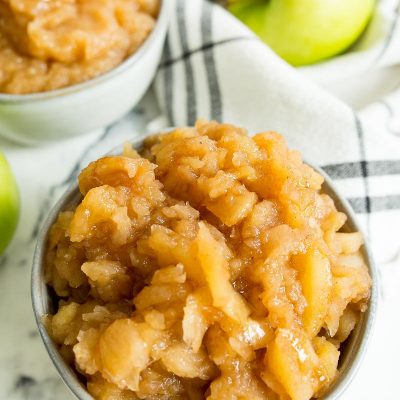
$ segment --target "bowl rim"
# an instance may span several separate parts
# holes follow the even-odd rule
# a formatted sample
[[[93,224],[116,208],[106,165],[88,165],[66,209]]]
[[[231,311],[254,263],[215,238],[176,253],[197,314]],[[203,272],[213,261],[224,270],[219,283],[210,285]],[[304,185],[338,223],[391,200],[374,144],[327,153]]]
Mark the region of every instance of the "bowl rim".
[[[70,95],[73,95],[104,83],[125,72],[140,61],[152,46],[158,35],[160,35],[165,25],[168,21],[170,0],[161,0],[161,6],[154,27],[148,36],[138,49],[119,64],[110,70],[88,80],[67,86],[57,89],[41,92],[22,94],[14,94],[0,93],[0,105],[5,104],[25,103],[43,101]]]
[[[313,164],[305,160],[304,162],[310,166],[320,174],[324,179],[323,188],[325,193],[329,195],[333,200],[338,210],[345,213],[347,217],[346,226],[353,230],[361,233],[364,241],[362,248],[362,252],[371,278],[371,293],[367,309],[362,315],[351,335],[350,342],[346,347],[346,352],[354,353],[346,356],[345,363],[343,367],[344,371],[339,371],[339,375],[335,379],[333,385],[321,399],[328,400],[339,400],[355,377],[359,369],[364,358],[373,334],[376,321],[379,295],[379,275],[368,238],[362,228],[354,211],[349,202],[345,197],[341,195],[334,182],[322,168]]]
[[[360,367],[372,335],[376,319],[379,293],[378,271],[372,255],[371,249],[367,239],[357,220],[355,213],[346,198],[341,195],[331,178],[319,167],[308,161],[302,160],[324,177],[323,191],[332,197],[338,210],[344,212],[347,216],[346,226],[362,233],[364,240],[362,250],[372,281],[371,295],[367,310],[360,319],[346,348],[346,354],[344,362],[337,377],[331,388],[321,399],[328,400],[338,400],[351,383]],[[36,323],[44,345],[55,367],[59,373],[64,383],[79,400],[94,400],[71,367],[67,365],[61,356],[56,345],[52,340],[47,332],[41,318],[45,315],[48,297],[46,297],[47,287],[43,280],[44,260],[47,243],[48,232],[58,215],[66,206],[75,202],[82,197],[79,191],[78,185],[75,181],[63,194],[51,210],[38,234],[31,274],[31,300]],[[154,132],[128,140],[138,150],[146,138]],[[118,154],[122,148],[122,144],[112,149],[108,154]],[[171,129],[167,128],[156,133],[166,133]]]

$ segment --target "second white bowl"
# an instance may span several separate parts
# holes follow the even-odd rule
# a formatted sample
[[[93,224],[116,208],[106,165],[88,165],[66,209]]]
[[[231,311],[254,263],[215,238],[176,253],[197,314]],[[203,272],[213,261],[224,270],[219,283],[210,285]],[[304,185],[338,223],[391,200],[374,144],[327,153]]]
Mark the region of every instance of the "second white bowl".
[[[159,15],[153,30],[141,47],[125,61],[110,71],[96,78],[82,83],[57,90],[35,94],[19,95],[0,94],[0,135],[17,142],[31,144],[61,139],[83,134],[108,125],[120,118],[136,105],[148,88],[154,77],[160,59],[168,25],[171,0],[162,0]]]

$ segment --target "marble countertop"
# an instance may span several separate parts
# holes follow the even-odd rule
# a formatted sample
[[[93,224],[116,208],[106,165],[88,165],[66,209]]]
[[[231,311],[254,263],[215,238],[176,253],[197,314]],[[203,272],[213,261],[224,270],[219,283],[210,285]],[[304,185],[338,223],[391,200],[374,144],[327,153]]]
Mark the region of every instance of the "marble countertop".
[[[52,205],[62,194],[84,166],[119,144],[147,131],[150,122],[157,118],[159,111],[153,94],[150,92],[132,112],[114,125],[86,135],[52,144],[34,147],[25,147],[0,139],[0,147],[5,153],[17,178],[21,197],[21,217],[16,234],[5,255],[0,257],[0,400],[72,400],[74,397],[63,383],[47,354],[37,330],[32,311],[30,296],[30,271],[33,254],[36,242],[35,237],[42,220]]]

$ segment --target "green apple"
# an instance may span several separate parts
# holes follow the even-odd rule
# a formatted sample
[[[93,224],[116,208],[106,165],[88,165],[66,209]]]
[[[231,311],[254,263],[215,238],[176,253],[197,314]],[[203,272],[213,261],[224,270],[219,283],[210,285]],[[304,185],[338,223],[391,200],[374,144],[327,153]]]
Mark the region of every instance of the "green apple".
[[[228,7],[230,11],[251,29],[280,56],[293,65],[298,66],[310,64],[323,60],[343,52],[357,40],[366,27],[371,17],[376,0],[228,0]]]
[[[18,222],[19,212],[19,197],[16,182],[9,165],[4,155],[0,152],[0,255],[1,255],[12,238]]]

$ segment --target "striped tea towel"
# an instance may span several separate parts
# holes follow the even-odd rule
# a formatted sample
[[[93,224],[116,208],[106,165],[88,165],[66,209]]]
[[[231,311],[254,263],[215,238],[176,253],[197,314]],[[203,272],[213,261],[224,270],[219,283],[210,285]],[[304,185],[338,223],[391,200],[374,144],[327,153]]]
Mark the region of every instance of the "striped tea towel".
[[[385,98],[379,99],[357,114],[348,106],[322,89],[316,83],[332,82],[357,74],[361,71],[398,63],[400,59],[400,29],[398,25],[398,1],[384,0],[379,2],[376,15],[363,38],[349,53],[318,65],[300,69],[301,73],[289,66],[262,43],[244,26],[222,8],[203,0],[175,0],[173,12],[163,58],[155,83],[157,96],[169,125],[192,125],[198,117],[233,123],[247,128],[253,133],[268,130],[276,130],[285,136],[291,147],[300,150],[306,159],[322,167],[334,180],[339,191],[348,198],[368,236],[382,276],[380,306],[375,334],[364,363],[351,387],[342,398],[350,400],[400,399],[397,377],[400,348],[397,344],[397,335],[400,330],[400,314],[397,309],[400,301],[400,88]]]

